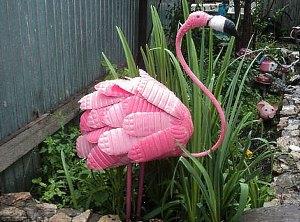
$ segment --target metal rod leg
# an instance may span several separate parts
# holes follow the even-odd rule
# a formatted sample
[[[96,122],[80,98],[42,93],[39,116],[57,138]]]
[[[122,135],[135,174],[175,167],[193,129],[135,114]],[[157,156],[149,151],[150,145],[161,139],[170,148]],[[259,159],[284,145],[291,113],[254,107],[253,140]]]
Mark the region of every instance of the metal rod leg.
[[[131,163],[127,165],[127,177],[126,194],[126,222],[130,222],[131,214],[131,203],[132,187],[132,165]]]
[[[141,212],[142,200],[144,184],[145,167],[145,163],[140,163],[140,167],[139,182],[138,194],[137,207],[137,219],[140,220],[141,218]]]

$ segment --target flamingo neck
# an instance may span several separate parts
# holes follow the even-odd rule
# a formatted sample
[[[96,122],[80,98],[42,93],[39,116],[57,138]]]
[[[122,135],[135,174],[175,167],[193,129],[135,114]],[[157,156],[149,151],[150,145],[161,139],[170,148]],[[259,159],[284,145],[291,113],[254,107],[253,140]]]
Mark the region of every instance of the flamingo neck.
[[[200,157],[208,155],[210,152],[215,150],[220,147],[222,143],[224,140],[226,132],[227,124],[224,112],[220,104],[213,94],[212,93],[196,76],[190,68],[186,62],[183,56],[181,49],[182,40],[184,35],[188,32],[190,28],[186,28],[185,26],[182,26],[179,30],[176,37],[176,53],[177,57],[183,68],[186,73],[191,79],[210,100],[216,109],[220,119],[221,125],[220,133],[217,141],[216,142],[209,150],[198,153],[193,153],[192,155],[196,157]]]

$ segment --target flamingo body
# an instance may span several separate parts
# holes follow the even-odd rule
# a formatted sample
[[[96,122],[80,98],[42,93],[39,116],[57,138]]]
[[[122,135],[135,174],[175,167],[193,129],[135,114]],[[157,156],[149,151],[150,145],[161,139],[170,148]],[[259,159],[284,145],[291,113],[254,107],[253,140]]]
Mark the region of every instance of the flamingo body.
[[[96,91],[83,97],[80,101],[80,107],[84,112],[80,119],[80,127],[82,135],[78,137],[76,146],[79,157],[87,159],[87,164],[90,169],[97,170],[102,170],[110,167],[114,167],[127,164],[126,214],[126,222],[130,222],[131,207],[132,163],[140,163],[140,176],[137,206],[137,219],[140,219],[141,213],[142,198],[145,166],[144,162],[172,156],[178,156],[182,154],[182,150],[177,145],[186,145],[193,132],[193,125],[190,112],[186,106],[165,86],[149,76],[146,72],[140,69],[140,76],[132,79],[121,79],[105,81],[100,83],[95,86]],[[181,51],[181,45],[183,37],[189,30],[198,27],[209,26],[215,30],[222,31],[238,36],[233,22],[221,16],[212,16],[204,12],[199,11],[192,13],[178,31],[176,38],[176,55],[186,73],[211,101],[220,117],[220,133],[218,139],[210,149],[196,153],[190,153],[195,157],[203,157],[220,147],[225,137],[227,124],[225,115],[220,104],[214,96],[195,75],[187,64]]]
[[[193,132],[193,126],[190,112],[186,106],[166,87],[157,81],[142,70],[140,70],[140,76],[132,79],[121,79],[104,81],[95,86],[96,91],[85,96],[79,101],[81,109],[84,111],[80,119],[80,128],[82,135],[78,137],[76,145],[77,153],[79,157],[87,159],[87,165],[90,169],[97,170],[124,165],[132,162],[137,163],[173,156],[179,156],[182,152],[178,144],[186,145]]]

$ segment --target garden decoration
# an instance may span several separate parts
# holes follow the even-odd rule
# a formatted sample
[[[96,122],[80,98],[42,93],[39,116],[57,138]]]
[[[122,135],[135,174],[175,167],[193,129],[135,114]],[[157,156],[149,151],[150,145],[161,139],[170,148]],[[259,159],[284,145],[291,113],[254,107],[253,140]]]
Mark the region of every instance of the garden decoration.
[[[284,63],[281,63],[276,59],[269,55],[263,54],[259,55],[257,59],[259,66],[260,73],[258,76],[254,77],[254,81],[261,91],[262,98],[264,99],[266,95],[267,90],[272,93],[278,94],[287,93],[291,93],[291,88],[286,85],[286,76],[292,72],[293,74],[295,65],[299,62],[299,57],[297,57],[297,54],[284,48],[280,48],[282,53],[281,59]],[[257,52],[245,48],[241,48],[238,53],[235,54],[238,56],[244,56],[248,59],[254,59],[258,55]],[[290,60],[290,64],[286,63]],[[274,77],[276,76],[281,78]]]
[[[255,77],[255,82],[262,85],[270,85],[272,82],[272,77],[271,79],[270,75],[266,74],[259,74],[259,75]]]
[[[258,56],[257,61],[259,65],[259,69],[261,73],[273,73],[279,76],[285,75],[289,73],[291,71],[293,71],[294,67],[299,61],[299,53],[297,52],[290,51],[284,48],[280,48],[283,55],[281,58],[284,61],[281,64],[278,60],[267,54],[262,54]],[[255,59],[255,58],[258,54],[259,53],[246,48],[242,48],[235,54],[240,57],[244,55],[245,55],[245,58],[250,59]],[[289,65],[287,60],[292,60]]]
[[[263,99],[266,97],[267,91],[270,93],[275,94],[290,93],[292,92],[292,88],[289,86],[280,78],[275,77],[269,73],[262,73],[264,74],[260,74],[254,78],[254,81],[257,87],[259,88],[261,95]]]
[[[294,39],[296,42],[296,43],[300,43],[300,26],[295,26],[297,27],[293,27],[290,33],[290,38]]]
[[[267,88],[268,89],[269,89],[272,83],[272,79],[268,74],[262,73],[264,74],[260,74],[254,78],[254,80],[259,89],[262,91],[261,93],[263,99],[266,95]]]
[[[192,135],[193,131],[193,125],[191,115],[187,107],[165,86],[150,76],[145,71],[139,70],[140,77],[111,80],[101,82],[95,86],[96,91],[85,96],[79,101],[81,109],[84,111],[80,119],[80,128],[82,135],[78,137],[76,147],[78,156],[86,159],[88,168],[95,170],[101,170],[122,165],[127,165],[126,214],[126,221],[130,221],[131,205],[132,167],[132,163],[141,163],[137,210],[137,217],[140,217],[142,199],[144,175],[144,162],[169,157],[182,155],[183,151],[180,147],[185,146]],[[176,39],[176,54],[184,70],[192,80],[203,92],[211,101],[218,113],[221,121],[220,134],[215,144],[208,150],[191,154],[196,157],[203,157],[220,147],[224,139],[227,125],[224,113],[220,104],[214,96],[200,81],[193,73],[184,60],[181,50],[181,43],[184,36],[190,29],[198,27],[203,27],[207,25],[218,31],[222,31],[235,35],[236,31],[233,22],[221,16],[212,16],[204,12],[199,11],[190,14],[188,18],[178,31]]]
[[[281,63],[275,59],[270,56],[263,56],[266,58],[261,62],[260,67],[260,71],[265,74],[264,75],[269,77],[272,81],[271,85],[270,90],[273,93],[280,93],[278,94],[287,93],[291,93],[291,89],[286,85],[286,79],[287,75],[293,72],[294,68],[294,66],[299,62],[299,58],[289,64],[287,64],[287,60],[283,57],[280,58],[284,61]],[[277,76],[281,78],[279,78],[275,77]]]
[[[260,63],[260,70],[262,73],[266,73],[275,71],[278,65],[277,63],[267,58],[263,59]]]
[[[276,114],[278,108],[274,106],[273,106],[267,102],[262,100],[263,101],[261,101],[257,104],[257,108],[259,112],[259,116],[263,119],[261,120],[269,120],[274,118]]]

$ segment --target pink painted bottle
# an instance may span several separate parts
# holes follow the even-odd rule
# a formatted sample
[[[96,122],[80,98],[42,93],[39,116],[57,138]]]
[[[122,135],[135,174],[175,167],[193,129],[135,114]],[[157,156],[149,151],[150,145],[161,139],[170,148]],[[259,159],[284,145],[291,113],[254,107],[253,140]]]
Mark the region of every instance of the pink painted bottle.
[[[261,62],[260,67],[260,71],[263,73],[273,72],[277,67],[279,65],[273,61],[271,61],[267,59],[265,59],[265,60]]]

